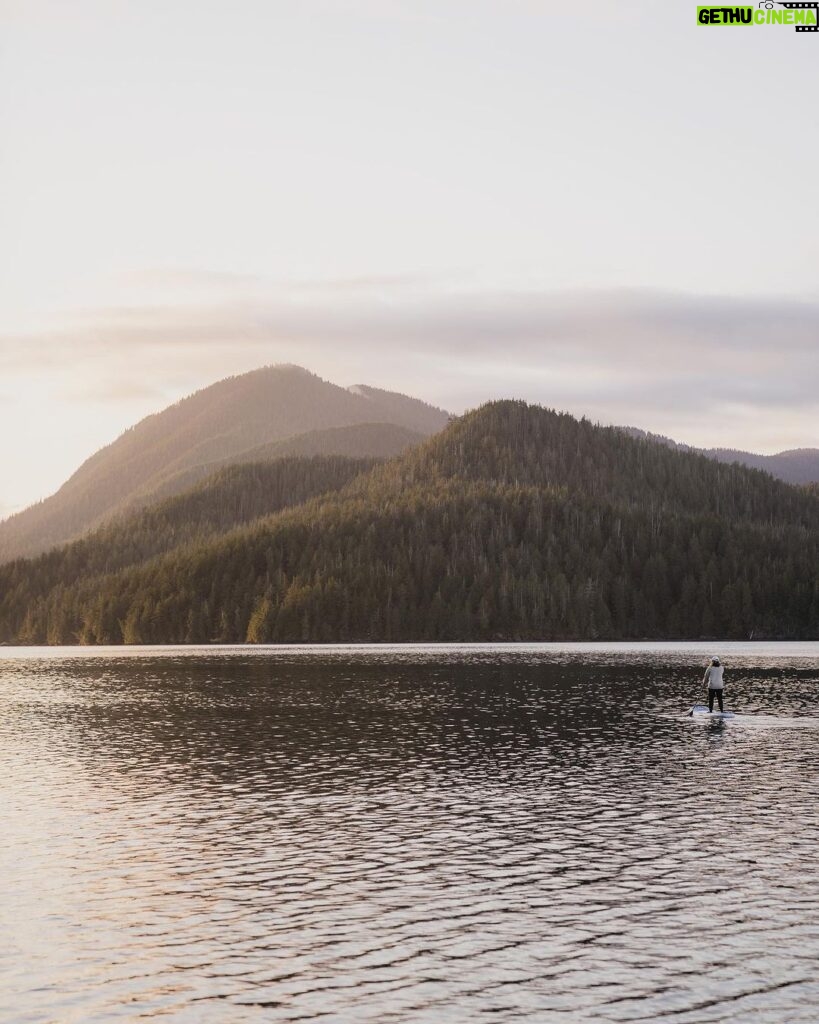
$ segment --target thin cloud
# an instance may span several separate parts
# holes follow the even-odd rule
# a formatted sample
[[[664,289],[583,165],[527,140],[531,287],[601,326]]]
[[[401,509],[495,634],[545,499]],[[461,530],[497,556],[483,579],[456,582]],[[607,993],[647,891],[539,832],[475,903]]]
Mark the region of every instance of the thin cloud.
[[[819,302],[641,292],[549,293],[446,291],[420,279],[369,279],[274,288],[243,277],[232,300],[184,305],[128,306],[79,314],[62,329],[46,335],[8,337],[0,342],[0,368],[9,371],[83,363],[94,368],[93,392],[103,395],[110,379],[135,395],[155,391],[156,377],[166,371],[188,380],[193,370],[222,375],[268,362],[298,362],[336,380],[362,379],[413,391],[453,410],[492,397],[516,395],[606,420],[659,423],[673,430],[675,414],[682,431],[707,416],[717,444],[721,417],[751,423],[766,414],[787,416],[793,432],[797,415],[804,425],[819,421],[816,382],[819,377]]]

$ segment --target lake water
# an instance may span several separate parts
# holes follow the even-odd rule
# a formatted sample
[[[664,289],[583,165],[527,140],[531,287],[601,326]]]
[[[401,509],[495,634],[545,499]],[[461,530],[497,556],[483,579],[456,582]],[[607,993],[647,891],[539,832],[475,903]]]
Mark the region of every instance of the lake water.
[[[73,1022],[151,1019],[198,1022],[314,1021],[443,1022],[721,1022],[787,1024],[819,1021],[819,644],[722,644],[729,707],[743,715],[726,723],[685,718],[685,710],[702,697],[701,678],[710,647],[648,644],[448,647],[0,650],[0,1020]]]

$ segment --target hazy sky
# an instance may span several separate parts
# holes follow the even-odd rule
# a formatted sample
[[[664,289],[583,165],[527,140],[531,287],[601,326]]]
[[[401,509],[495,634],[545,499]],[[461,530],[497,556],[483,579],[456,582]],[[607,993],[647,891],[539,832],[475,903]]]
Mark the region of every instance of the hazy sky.
[[[819,143],[814,110],[819,83],[819,36],[781,27],[735,30],[697,27],[694,0],[571,0],[53,0],[0,0],[0,515],[50,492],[88,455],[138,418],[219,377],[271,362],[296,362],[342,384],[364,382],[407,391],[458,412],[489,397],[518,396],[606,421],[631,423],[687,441],[768,451],[819,444],[819,203]]]

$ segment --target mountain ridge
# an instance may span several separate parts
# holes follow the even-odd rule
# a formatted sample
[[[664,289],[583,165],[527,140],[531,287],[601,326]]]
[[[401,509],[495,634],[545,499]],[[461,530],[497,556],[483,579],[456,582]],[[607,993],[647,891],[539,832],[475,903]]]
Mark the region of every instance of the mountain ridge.
[[[157,488],[163,498],[174,492],[172,480],[178,475],[181,487],[192,482],[185,472],[207,464],[243,461],[245,453],[261,445],[282,441],[305,433],[383,421],[424,436],[443,428],[450,416],[444,411],[404,395],[368,388],[361,395],[324,380],[302,368],[290,365],[266,367],[216,382],[141,420],[114,441],[92,454],[52,496],[0,522],[0,561],[38,552],[81,535],[135,502],[150,504]]]
[[[24,642],[145,643],[605,639],[736,637],[815,638],[819,623],[819,505],[812,496],[754,469],[720,463],[521,402],[496,402],[465,415],[416,448],[354,476],[342,486],[209,539],[179,547],[151,561],[112,573],[49,578],[41,589],[32,562],[0,568],[0,640]]]
[[[0,564],[13,558],[33,555],[88,533],[117,515],[153,505],[190,488],[224,466],[278,458],[287,455],[345,455],[349,457],[390,458],[443,429],[452,418],[446,412],[411,397],[362,384],[341,388],[296,365],[288,364],[262,368],[216,382],[143,419],[85,461],[51,497],[0,521]],[[819,449],[796,449],[770,456],[725,449],[698,449],[634,427],[618,427],[627,436],[728,464],[736,462],[803,486],[819,478]]]
[[[677,450],[700,453],[719,462],[727,463],[736,462],[749,467],[762,470],[785,482],[798,485],[805,485],[819,482],[819,448],[806,448],[790,449],[767,455],[736,449],[718,447],[708,448],[701,448],[676,441],[669,437],[629,426],[619,428],[631,436],[649,440]]]

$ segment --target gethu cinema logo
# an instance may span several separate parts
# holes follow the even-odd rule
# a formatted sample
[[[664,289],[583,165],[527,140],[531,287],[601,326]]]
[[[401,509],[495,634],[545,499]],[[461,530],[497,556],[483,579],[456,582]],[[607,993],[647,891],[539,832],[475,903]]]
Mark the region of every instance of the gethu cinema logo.
[[[795,26],[797,32],[816,32],[819,28],[819,0],[811,2],[793,2],[779,3],[777,10],[772,0],[763,0],[757,8],[749,7],[697,6],[697,20],[699,25],[790,25]]]

